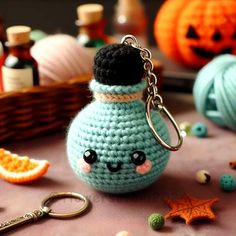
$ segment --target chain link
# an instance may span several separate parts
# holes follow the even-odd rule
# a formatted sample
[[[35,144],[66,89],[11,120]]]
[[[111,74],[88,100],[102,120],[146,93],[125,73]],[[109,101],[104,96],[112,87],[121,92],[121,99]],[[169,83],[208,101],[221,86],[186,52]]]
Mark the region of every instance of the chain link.
[[[148,49],[144,48],[142,48],[135,37],[131,35],[126,35],[128,36],[124,37],[121,43],[132,46],[140,51],[141,58],[144,60],[144,64],[143,67],[145,71],[145,76],[147,80],[148,86],[147,90],[149,95],[150,96],[151,96],[153,101],[157,101],[158,99],[159,101],[161,100],[157,98],[159,97],[157,84],[158,80],[156,76],[153,72],[154,67],[153,63],[151,59],[152,55],[150,51]],[[156,103],[152,102],[153,106],[156,108],[157,108]]]
[[[145,72],[145,76],[147,80],[148,86],[147,90],[148,94],[148,96],[146,102],[146,116],[148,124],[154,136],[158,143],[168,150],[172,151],[176,151],[177,150],[181,147],[183,140],[180,130],[176,122],[172,116],[166,108],[163,103],[163,99],[162,98],[158,93],[157,83],[158,81],[156,76],[153,72],[154,66],[151,60],[152,55],[150,51],[146,48],[142,48],[138,41],[137,40],[133,35],[127,35],[122,39],[121,43],[127,45],[129,45],[139,50],[140,51],[140,55],[144,62],[143,69],[144,67]],[[172,124],[177,134],[178,138],[178,140],[177,145],[174,146],[165,142],[162,138],[157,132],[152,120],[151,113],[151,109],[155,110],[160,111],[166,115]]]

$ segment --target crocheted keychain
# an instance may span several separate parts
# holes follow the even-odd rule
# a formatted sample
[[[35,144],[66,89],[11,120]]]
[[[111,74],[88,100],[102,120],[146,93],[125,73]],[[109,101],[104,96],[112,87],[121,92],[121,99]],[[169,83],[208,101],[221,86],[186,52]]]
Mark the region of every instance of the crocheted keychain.
[[[152,183],[161,175],[167,164],[169,157],[169,150],[173,151],[178,150],[182,143],[182,137],[179,129],[173,118],[163,104],[162,98],[158,93],[156,84],[158,80],[153,72],[153,65],[151,59],[151,53],[146,49],[141,47],[134,36],[128,35],[123,38],[122,44],[115,44],[106,46],[99,50],[96,55],[94,61],[94,78],[90,83],[90,88],[93,92],[94,100],[81,111],[74,119],[69,129],[67,141],[67,151],[70,164],[75,173],[85,182],[98,190],[113,193],[123,193],[136,191],[146,187]],[[169,145],[170,139],[168,130],[163,120],[159,111],[164,112],[166,116],[170,119],[178,135],[178,142],[176,146]],[[148,96],[146,102],[146,107],[142,99],[144,89],[147,87],[148,82]]]

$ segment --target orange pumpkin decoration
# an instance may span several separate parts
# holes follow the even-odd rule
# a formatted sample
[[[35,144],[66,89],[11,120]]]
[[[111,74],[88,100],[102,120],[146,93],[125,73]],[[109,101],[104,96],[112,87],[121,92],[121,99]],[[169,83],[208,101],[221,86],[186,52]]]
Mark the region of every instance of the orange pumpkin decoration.
[[[163,53],[173,60],[191,67],[199,68],[209,62],[214,57],[220,54],[230,53],[231,54],[236,54],[236,0],[167,0],[163,5],[157,15],[154,24],[154,34],[159,46]]]

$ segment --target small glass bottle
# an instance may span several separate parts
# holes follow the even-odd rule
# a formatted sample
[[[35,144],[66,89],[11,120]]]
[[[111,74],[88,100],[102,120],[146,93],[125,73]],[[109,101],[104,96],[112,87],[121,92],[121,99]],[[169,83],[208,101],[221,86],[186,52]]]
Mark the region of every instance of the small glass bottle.
[[[147,23],[147,19],[145,14],[145,10],[141,0],[118,0],[116,7],[115,15],[113,20],[114,36],[119,42],[125,35],[130,34],[134,35],[141,44],[142,45],[146,47],[147,45],[147,34],[146,29]]]
[[[7,51],[5,46],[6,38],[5,32],[4,29],[4,23],[2,18],[0,16],[0,68],[1,68],[5,59]],[[1,70],[0,73],[0,93],[2,90],[2,79]]]
[[[2,68],[2,75],[3,91],[11,91],[20,89],[34,86],[35,85],[39,85],[39,80],[38,67],[37,63],[33,57],[31,56],[30,49],[33,43],[30,37],[31,28],[27,26],[14,26],[7,29],[7,40],[6,45],[8,48],[8,55],[5,59]]]
[[[3,55],[5,51],[5,47],[6,37],[4,29],[4,23],[2,18],[0,16],[0,56],[1,56]]]
[[[79,32],[77,37],[78,43],[87,48],[94,49],[98,48],[106,44],[107,42],[107,37],[104,32],[105,30],[105,22],[103,16],[104,10],[102,5],[98,4],[85,4],[77,7],[78,21],[77,19],[76,24],[79,28]]]

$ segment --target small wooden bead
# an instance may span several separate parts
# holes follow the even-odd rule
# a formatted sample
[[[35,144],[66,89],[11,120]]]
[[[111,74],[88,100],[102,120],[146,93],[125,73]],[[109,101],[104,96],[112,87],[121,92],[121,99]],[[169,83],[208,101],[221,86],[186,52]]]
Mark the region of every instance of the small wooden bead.
[[[198,183],[202,184],[206,184],[210,182],[211,178],[210,173],[206,170],[200,170],[198,171],[197,171],[196,175],[196,179]]]

